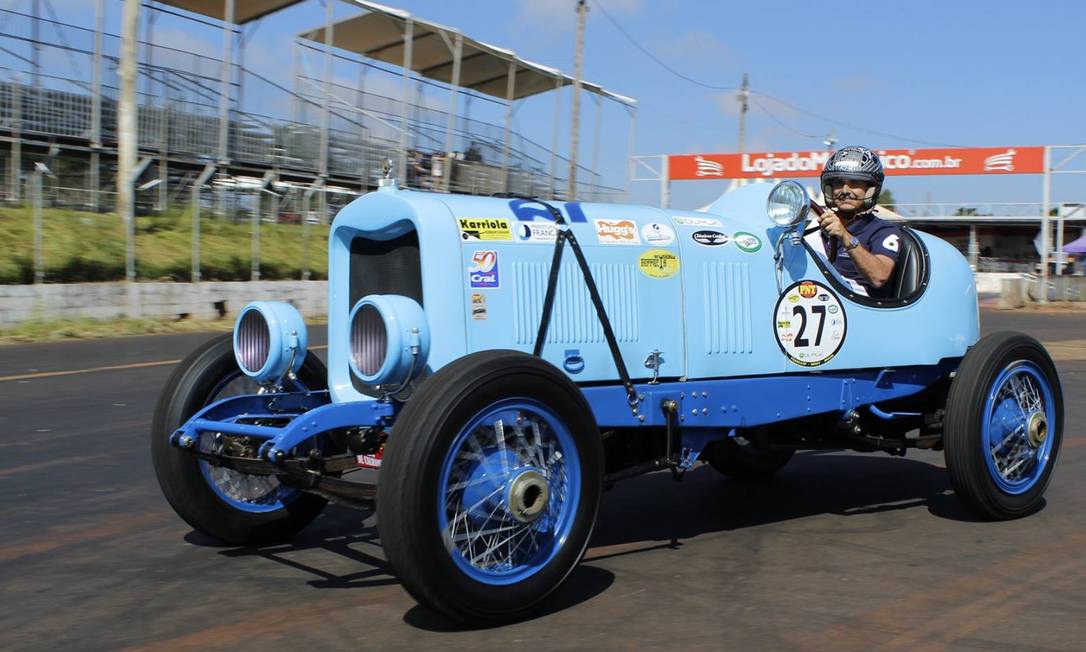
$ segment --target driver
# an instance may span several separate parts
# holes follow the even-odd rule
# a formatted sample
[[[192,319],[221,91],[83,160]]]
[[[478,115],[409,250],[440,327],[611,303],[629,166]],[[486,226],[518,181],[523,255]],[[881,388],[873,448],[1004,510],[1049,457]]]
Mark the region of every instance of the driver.
[[[888,282],[896,264],[900,247],[901,230],[898,226],[874,216],[873,212],[881,191],[884,178],[883,166],[876,153],[866,147],[850,146],[836,150],[827,161],[821,174],[821,186],[828,209],[818,218],[824,251],[828,252],[836,245],[836,257],[832,264],[857,292],[875,298],[889,298],[894,293]]]

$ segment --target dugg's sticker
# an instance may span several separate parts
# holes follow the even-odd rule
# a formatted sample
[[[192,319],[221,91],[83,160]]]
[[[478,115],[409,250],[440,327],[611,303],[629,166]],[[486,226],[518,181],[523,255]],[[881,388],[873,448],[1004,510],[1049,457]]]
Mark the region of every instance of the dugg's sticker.
[[[653,279],[665,279],[673,276],[680,270],[680,263],[678,258],[673,252],[662,249],[650,249],[641,254],[639,258],[639,268],[642,273]]]
[[[641,241],[638,232],[637,226],[632,220],[606,220],[598,219],[594,221],[598,242],[602,244],[640,245]]]

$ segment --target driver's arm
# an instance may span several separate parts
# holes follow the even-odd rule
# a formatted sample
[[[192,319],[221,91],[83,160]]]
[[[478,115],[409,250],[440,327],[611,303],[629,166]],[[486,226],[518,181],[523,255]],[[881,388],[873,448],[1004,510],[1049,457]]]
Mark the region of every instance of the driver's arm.
[[[848,252],[858,270],[872,286],[878,288],[883,286],[891,277],[895,264],[894,259],[882,254],[873,253],[864,247],[862,243]]]
[[[870,249],[861,243],[848,252],[857,269],[873,287],[879,288],[889,281],[892,276],[900,243],[900,236],[896,229],[886,229],[879,232],[869,241]]]

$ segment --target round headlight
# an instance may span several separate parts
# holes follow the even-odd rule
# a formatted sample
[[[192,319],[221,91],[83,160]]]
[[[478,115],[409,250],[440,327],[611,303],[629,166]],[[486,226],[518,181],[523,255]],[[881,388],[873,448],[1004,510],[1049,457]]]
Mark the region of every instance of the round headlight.
[[[307,331],[301,314],[290,304],[279,302],[255,302],[246,306],[241,312],[234,328],[233,341],[235,358],[241,371],[258,382],[276,381],[289,371],[298,372],[306,357]]]
[[[400,385],[424,370],[429,348],[430,336],[424,310],[413,299],[398,295],[368,295],[357,302],[349,317],[349,363],[352,371],[365,385],[378,386]]]
[[[810,201],[804,188],[798,183],[794,181],[784,181],[775,186],[770,193],[767,202],[767,216],[777,225],[783,227],[793,226],[804,221],[808,214]]]

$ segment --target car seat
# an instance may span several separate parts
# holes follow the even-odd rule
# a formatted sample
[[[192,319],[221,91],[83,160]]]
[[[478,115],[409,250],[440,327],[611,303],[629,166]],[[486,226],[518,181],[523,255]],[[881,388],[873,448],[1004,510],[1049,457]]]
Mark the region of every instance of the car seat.
[[[908,298],[917,293],[924,278],[924,257],[922,253],[922,245],[918,240],[915,234],[907,227],[901,228],[900,249],[896,265],[890,281],[894,291],[893,298],[898,299]]]

